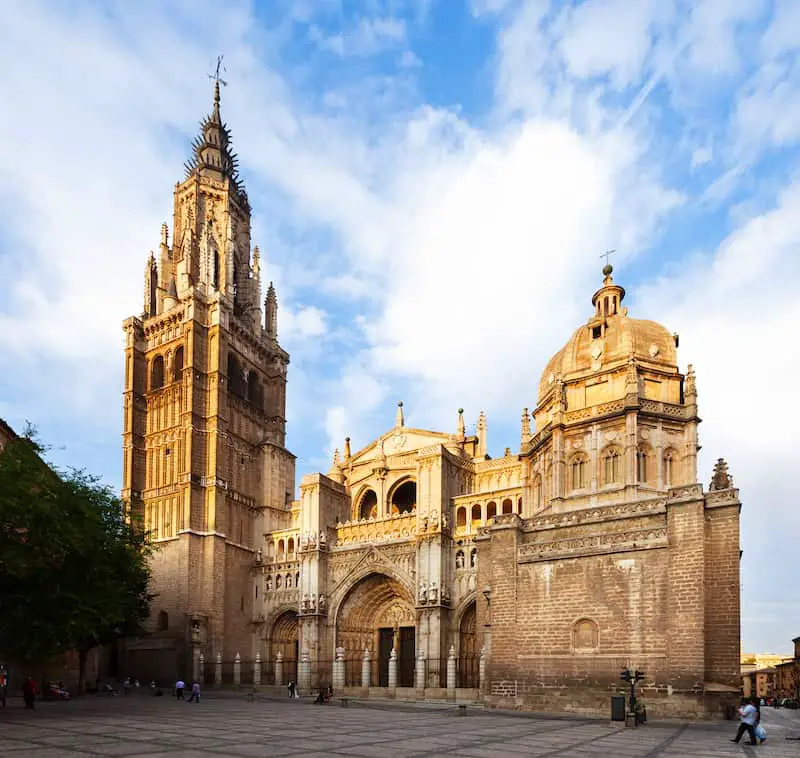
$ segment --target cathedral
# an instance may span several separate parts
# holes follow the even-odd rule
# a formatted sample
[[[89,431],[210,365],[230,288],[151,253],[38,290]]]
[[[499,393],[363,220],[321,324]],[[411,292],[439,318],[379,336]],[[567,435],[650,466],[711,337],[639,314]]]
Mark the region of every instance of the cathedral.
[[[141,517],[153,544],[150,634],[125,646],[126,669],[144,677],[200,676],[209,684],[284,685],[291,680],[307,691],[325,684],[360,696],[473,700],[492,706],[606,715],[610,696],[627,689],[619,674],[626,669],[644,672],[638,690],[655,716],[720,717],[739,694],[739,498],[723,459],[718,460],[708,489],[698,482],[698,395],[694,370],[678,367],[678,336],[655,322],[631,318],[609,264],[587,307],[587,318],[541,372],[535,408],[522,410],[519,438],[498,459],[487,455],[487,419],[480,413],[475,434],[468,434],[462,409],[447,432],[408,428],[399,402],[393,427],[357,451],[347,437],[328,472],[303,475],[295,498],[295,458],[285,445],[285,395],[289,357],[278,341],[277,296],[271,283],[262,301],[260,254],[250,235],[251,207],[238,171],[216,81],[212,113],[204,120],[174,197],[172,234],[162,225],[160,249],[145,264],[143,313],[124,322],[125,352],[123,497]]]

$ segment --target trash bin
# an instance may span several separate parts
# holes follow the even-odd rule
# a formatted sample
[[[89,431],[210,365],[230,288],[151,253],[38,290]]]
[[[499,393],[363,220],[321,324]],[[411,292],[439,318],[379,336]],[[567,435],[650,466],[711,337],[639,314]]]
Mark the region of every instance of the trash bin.
[[[624,722],[626,717],[626,711],[625,696],[621,695],[611,696],[611,721],[617,721]]]

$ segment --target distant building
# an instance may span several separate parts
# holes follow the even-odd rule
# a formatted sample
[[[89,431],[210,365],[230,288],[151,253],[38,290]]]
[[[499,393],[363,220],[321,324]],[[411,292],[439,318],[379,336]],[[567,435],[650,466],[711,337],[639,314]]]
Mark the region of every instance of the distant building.
[[[794,647],[794,657],[776,665],[775,688],[776,697],[783,698],[789,698],[800,700],[800,637],[797,637],[792,640]]]

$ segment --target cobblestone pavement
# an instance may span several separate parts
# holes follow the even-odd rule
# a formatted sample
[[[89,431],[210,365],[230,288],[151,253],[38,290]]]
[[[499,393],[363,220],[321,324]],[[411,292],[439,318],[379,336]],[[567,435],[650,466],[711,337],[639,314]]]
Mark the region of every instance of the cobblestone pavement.
[[[800,741],[787,741],[786,736],[800,737],[800,713],[764,708],[763,722],[769,734],[767,742],[757,747],[729,742],[737,725],[731,722],[707,724],[650,723],[637,729],[618,728],[605,721],[498,712],[471,708],[462,717],[454,706],[353,702],[345,709],[336,701],[327,706],[315,706],[306,701],[271,700],[261,697],[250,703],[242,695],[210,695],[197,704],[144,696],[78,699],[72,702],[40,703],[35,712],[24,711],[20,701],[11,701],[6,711],[0,710],[0,754],[5,758],[75,758],[79,756],[141,756],[171,758],[223,756],[334,756],[355,756],[403,758],[413,756],[463,756],[473,758],[508,756],[553,756],[641,758],[691,756],[718,758],[738,756],[800,756]]]

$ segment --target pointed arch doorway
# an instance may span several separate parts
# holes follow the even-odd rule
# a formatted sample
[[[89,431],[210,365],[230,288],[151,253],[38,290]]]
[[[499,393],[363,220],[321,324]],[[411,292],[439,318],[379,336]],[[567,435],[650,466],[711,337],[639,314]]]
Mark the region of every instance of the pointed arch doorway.
[[[462,611],[459,626],[459,642],[457,687],[473,688],[478,686],[479,672],[479,654],[477,650],[476,623],[476,603],[474,599]]]
[[[287,610],[276,619],[272,627],[269,640],[271,660],[274,662],[279,652],[282,656],[283,677],[284,681],[274,683],[278,685],[297,680],[297,669],[299,653],[299,634],[298,613],[293,610]]]
[[[397,659],[397,686],[402,687],[413,687],[416,644],[416,616],[413,599],[407,589],[398,581],[384,574],[374,573],[361,579],[348,591],[339,608],[336,624],[336,635],[337,645],[344,647],[348,654],[360,655],[365,648],[369,649],[373,660],[371,685],[385,687],[389,686],[389,660],[394,649]]]

